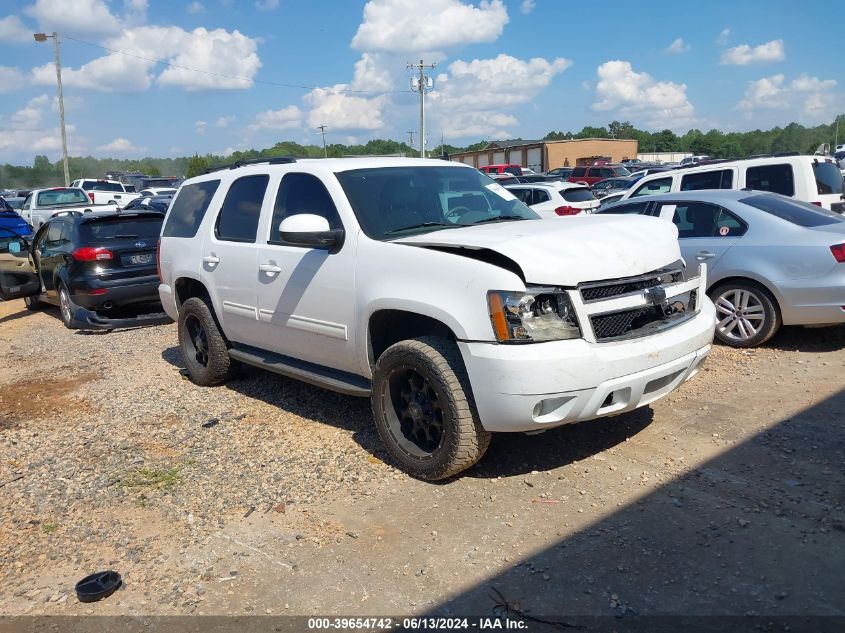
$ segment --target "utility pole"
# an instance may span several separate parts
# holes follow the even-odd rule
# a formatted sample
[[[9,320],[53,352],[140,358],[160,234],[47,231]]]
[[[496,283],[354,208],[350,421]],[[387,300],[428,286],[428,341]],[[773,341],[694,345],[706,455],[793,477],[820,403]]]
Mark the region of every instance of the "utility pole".
[[[60,40],[57,32],[53,32],[50,36],[43,33],[37,33],[33,35],[36,42],[44,42],[49,38],[53,38],[56,71],[61,133],[62,142],[64,181],[66,188],[70,183],[69,174],[67,144],[65,122],[60,56]]]
[[[414,144],[414,131],[406,131],[409,136],[409,145],[412,149],[413,148]]]
[[[423,59],[417,64],[408,63],[406,66],[407,69],[419,70],[419,77],[411,77],[411,90],[420,93],[420,130],[419,134],[420,146],[420,156],[425,158],[425,146],[426,142],[425,135],[425,92],[432,90],[432,80],[430,76],[425,74],[425,69],[428,68],[434,69],[435,64],[424,64]]]
[[[324,150],[324,157],[327,158],[327,151],[325,139],[325,130],[328,128],[323,124],[321,124],[317,129],[321,130],[323,148]]]

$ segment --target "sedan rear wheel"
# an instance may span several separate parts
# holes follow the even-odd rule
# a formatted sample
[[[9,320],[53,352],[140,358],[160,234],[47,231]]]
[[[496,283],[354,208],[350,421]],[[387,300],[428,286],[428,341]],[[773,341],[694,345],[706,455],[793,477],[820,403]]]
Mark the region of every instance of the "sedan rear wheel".
[[[756,284],[749,282],[730,282],[714,288],[710,294],[716,308],[717,317],[716,338],[722,343],[736,347],[755,347],[768,341],[777,331],[781,324],[781,318],[774,299],[769,292]]]

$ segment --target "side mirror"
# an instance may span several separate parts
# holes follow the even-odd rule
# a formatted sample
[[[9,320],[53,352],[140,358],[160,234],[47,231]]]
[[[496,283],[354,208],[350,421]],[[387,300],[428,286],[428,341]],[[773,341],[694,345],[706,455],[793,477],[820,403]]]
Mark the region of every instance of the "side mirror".
[[[337,252],[342,246],[345,234],[342,229],[331,230],[327,219],[319,215],[305,213],[287,217],[281,222],[279,229],[281,240],[286,243],[299,246],[323,249],[327,250],[331,253]]]

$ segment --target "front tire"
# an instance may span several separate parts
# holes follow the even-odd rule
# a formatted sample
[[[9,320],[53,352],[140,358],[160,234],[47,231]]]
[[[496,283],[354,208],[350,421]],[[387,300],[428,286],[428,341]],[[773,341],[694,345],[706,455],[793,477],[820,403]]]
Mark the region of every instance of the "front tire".
[[[238,369],[238,363],[229,356],[227,343],[207,303],[200,298],[192,297],[185,301],[179,310],[178,335],[180,351],[191,379],[195,383],[201,386],[212,386],[222,384],[234,377]]]
[[[45,303],[37,296],[32,296],[26,297],[24,299],[25,306],[27,310],[34,311],[42,310],[45,306]]]
[[[765,289],[756,283],[743,281],[733,281],[718,285],[708,293],[716,306],[717,322],[715,337],[722,343],[733,347],[744,348],[756,347],[768,341],[779,329],[782,322],[780,313],[774,297]]]
[[[415,477],[426,480],[444,479],[470,467],[482,457],[488,448],[492,434],[484,430],[479,420],[463,360],[455,343],[439,337],[421,337],[394,344],[381,355],[375,365],[371,400],[376,427],[387,450],[403,470]]]

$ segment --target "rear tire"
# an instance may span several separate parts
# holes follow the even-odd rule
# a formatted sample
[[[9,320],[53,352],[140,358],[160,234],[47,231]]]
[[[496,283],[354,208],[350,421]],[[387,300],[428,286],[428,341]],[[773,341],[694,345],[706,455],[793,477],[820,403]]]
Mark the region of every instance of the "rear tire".
[[[216,321],[209,305],[202,298],[192,297],[185,301],[179,310],[178,329],[179,347],[191,380],[201,386],[212,386],[222,384],[235,376],[240,365],[230,357],[228,351],[229,346]]]
[[[57,287],[59,298],[60,316],[65,327],[69,329],[78,329],[73,324],[73,313],[76,307],[72,300],[71,301],[69,290],[64,282],[59,282]]]
[[[760,346],[771,338],[781,328],[782,320],[776,301],[769,291],[754,282],[737,280],[720,284],[708,292],[716,307],[717,326],[714,337],[722,343],[733,347],[746,348]]]
[[[431,336],[402,341],[391,346],[376,360],[371,401],[377,430],[388,452],[404,471],[419,479],[434,480],[447,478],[475,464],[487,450],[492,434],[484,430],[479,420],[463,360],[455,343],[447,339]]]

